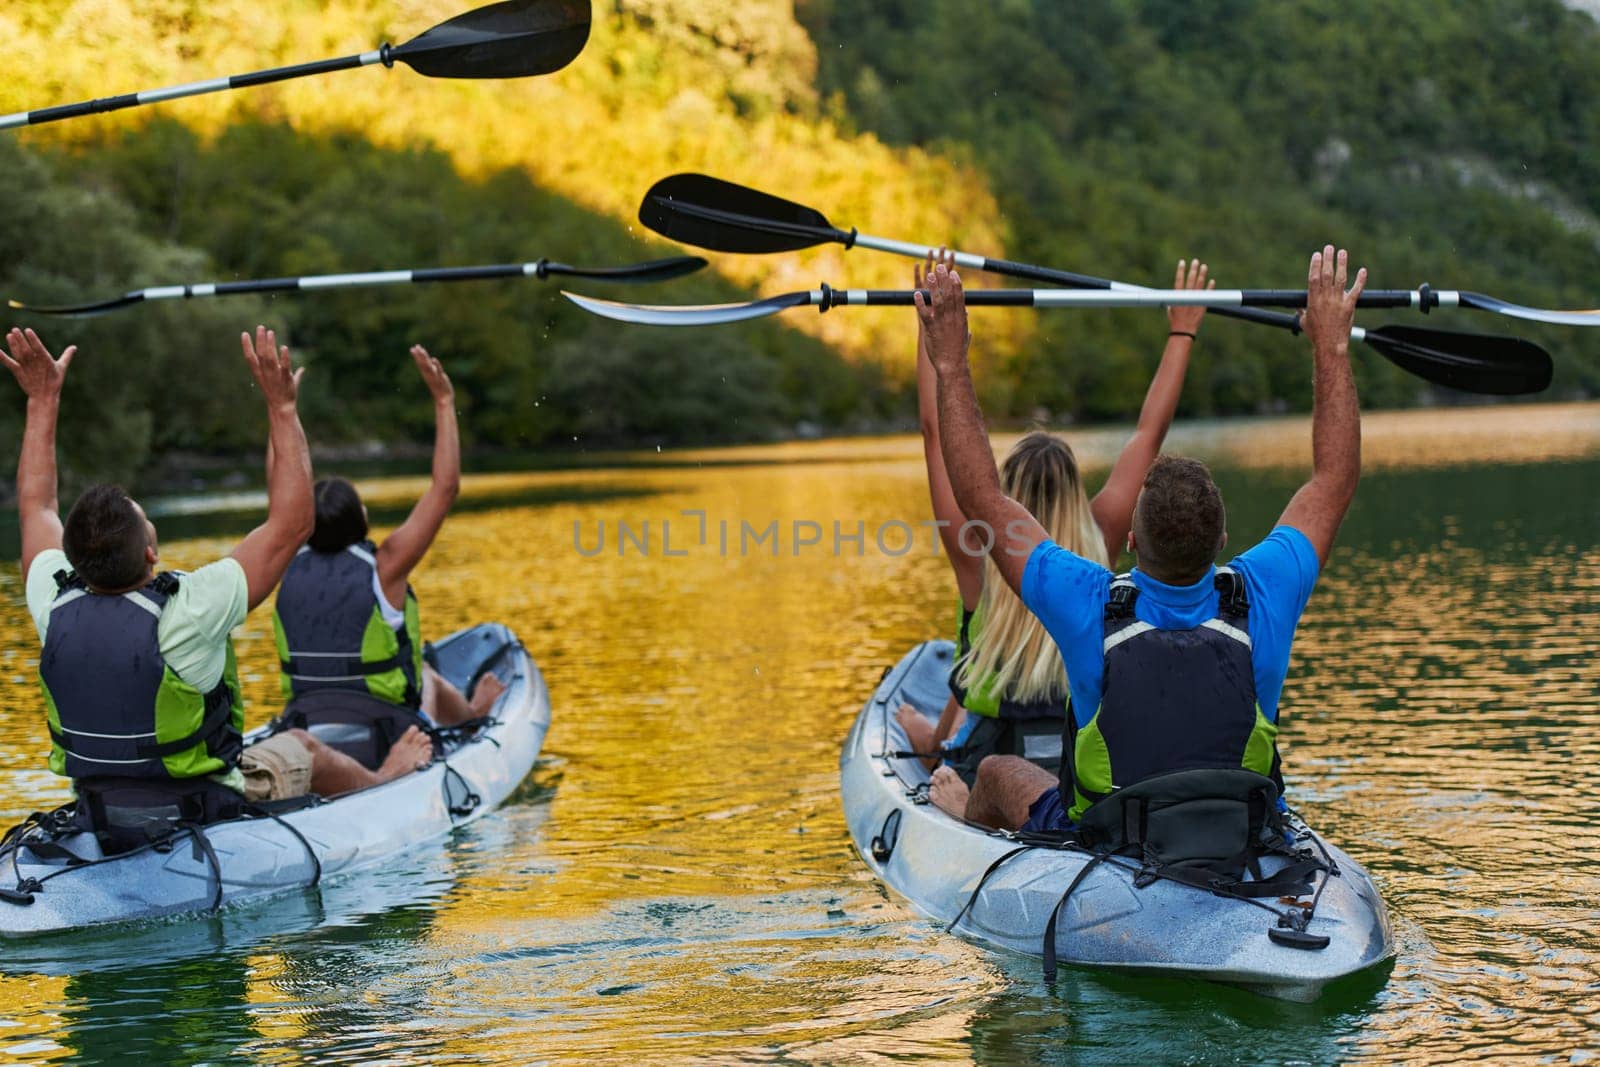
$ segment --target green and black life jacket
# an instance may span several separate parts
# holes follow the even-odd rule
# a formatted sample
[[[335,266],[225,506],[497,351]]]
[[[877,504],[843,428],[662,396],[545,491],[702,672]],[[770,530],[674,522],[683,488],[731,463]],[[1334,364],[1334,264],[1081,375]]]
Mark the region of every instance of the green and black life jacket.
[[[416,597],[408,586],[401,627],[386,623],[376,590],[376,549],[369,540],[332,553],[302,547],[287,570],[277,592],[274,616],[275,639],[282,670],[282,686],[286,701],[320,690],[341,689],[368,694],[385,703],[412,708],[420,706],[423,650]]]
[[[158,626],[162,613],[181,580],[177,574],[163,573],[139,590],[113,595],[94,594],[75,574],[57,572],[58,595],[52,604],[39,666],[52,742],[50,770],[73,779],[105,778],[171,780],[193,779],[228,771],[236,765],[242,748],[243,710],[232,643],[228,642],[225,673],[217,685],[205,694],[178,677],[167,664],[159,648]]]
[[[1245,584],[1241,575],[1224,566],[1214,576],[1219,596],[1217,615],[1192,629],[1164,630],[1136,618],[1134,608],[1139,592],[1128,574],[1114,580],[1104,615],[1102,702],[1089,723],[1077,730],[1073,716],[1067,716],[1067,748],[1073,756],[1061,769],[1062,797],[1072,797],[1068,818],[1076,823],[1093,802],[1153,776],[1198,769],[1244,769],[1271,779],[1281,796],[1282,782],[1276,743],[1277,726],[1266,718],[1257,701]]]
[[[949,678],[949,689],[968,713],[981,717],[962,745],[948,752],[947,762],[970,787],[975,779],[978,765],[988,754],[1019,755],[1051,772],[1057,772],[1061,762],[1063,725],[1067,702],[1065,696],[1021,702],[997,693],[994,676],[983,678],[971,686],[963,686],[959,680],[964,663],[972,650],[972,637],[982,627],[976,611],[962,607],[959,626],[957,656]]]

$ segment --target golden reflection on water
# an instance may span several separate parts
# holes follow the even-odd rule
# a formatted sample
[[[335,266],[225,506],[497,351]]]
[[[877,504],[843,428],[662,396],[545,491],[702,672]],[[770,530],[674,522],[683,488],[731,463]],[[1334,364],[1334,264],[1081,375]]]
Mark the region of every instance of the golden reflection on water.
[[[854,1060],[882,1056],[960,1061],[1058,1056],[1073,1047],[1087,1058],[1205,1058],[1217,1041],[1314,1059],[1446,1059],[1466,1048],[1549,1055],[1590,1043],[1600,961],[1592,936],[1600,887],[1600,840],[1589,779],[1600,764],[1600,672],[1592,649],[1600,618],[1600,406],[1382,414],[1366,418],[1366,483],[1303,628],[1283,706],[1291,799],[1377,874],[1400,921],[1403,955],[1387,987],[1330,1015],[1285,1015],[1281,1007],[1171,984],[1145,988],[1076,978],[1051,994],[1033,968],[942,934],[887,894],[855,859],[839,813],[836,765],[841,737],[881,670],[913,642],[952,626],[955,594],[921,526],[912,551],[892,556],[875,543],[883,523],[927,518],[919,441],[899,438],[621,457],[618,468],[475,477],[416,580],[428,634],[496,617],[514,626],[547,673],[556,716],[530,795],[433,856],[438,896],[215,957],[216,1025],[252,1059],[454,1056],[510,1064],[546,1057]],[[1304,419],[1180,426],[1171,447],[1208,457],[1228,493],[1235,546],[1262,534],[1297,483],[1310,447]],[[65,792],[45,772],[35,645],[14,565],[0,568],[0,767],[10,815],[55,803]],[[38,985],[16,975],[0,980],[0,1012],[18,1039],[61,1042],[109,1011],[133,1048],[159,1046],[160,1012],[105,1007],[115,981]],[[277,690],[268,610],[254,612],[238,636],[252,723],[267,717]],[[192,567],[231,548],[232,535],[168,543],[169,564]],[[1069,433],[1097,480],[1122,432]],[[182,961],[151,963],[141,983],[194,981]],[[368,484],[374,502],[417,492],[415,479]],[[775,522],[779,539],[740,551],[740,532]],[[822,544],[795,546],[795,522],[819,524]],[[617,548],[620,523],[651,546]]]

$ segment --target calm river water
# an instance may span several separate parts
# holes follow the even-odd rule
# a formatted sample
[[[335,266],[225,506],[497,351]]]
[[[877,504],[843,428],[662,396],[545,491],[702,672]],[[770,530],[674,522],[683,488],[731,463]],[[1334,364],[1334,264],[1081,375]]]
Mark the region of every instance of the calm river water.
[[[944,562],[929,551],[920,443],[908,437],[629,457],[606,469],[476,477],[417,580],[428,633],[497,618],[515,627],[546,671],[556,713],[543,760],[508,807],[381,873],[218,916],[0,948],[0,1058],[91,1062],[470,1062],[734,1060],[1020,1062],[1587,1062],[1600,1053],[1600,661],[1600,405],[1385,414],[1367,418],[1367,474],[1336,554],[1304,620],[1283,702],[1286,771],[1298,808],[1375,874],[1395,916],[1401,953],[1393,971],[1317,1005],[1290,1005],[1200,984],[1070,974],[1047,988],[1035,961],[1001,956],[946,935],[885,891],[855,857],[839,808],[836,765],[841,738],[884,667],[912,643],[951,629],[955,592]],[[1180,426],[1169,446],[1211,460],[1230,506],[1231,544],[1243,548],[1268,529],[1309,462],[1308,424],[1291,419]],[[65,797],[47,772],[35,648],[14,563],[0,567],[0,814],[12,818]],[[235,520],[180,515],[159,518],[169,563],[191,567],[228,550]],[[252,614],[238,642],[254,721],[266,718],[275,687],[268,611]],[[1071,433],[1097,480],[1121,438],[1119,431]],[[761,533],[776,519],[780,544],[740,545],[742,522]],[[403,499],[416,482],[372,483],[374,496]],[[619,523],[635,534],[619,558]]]

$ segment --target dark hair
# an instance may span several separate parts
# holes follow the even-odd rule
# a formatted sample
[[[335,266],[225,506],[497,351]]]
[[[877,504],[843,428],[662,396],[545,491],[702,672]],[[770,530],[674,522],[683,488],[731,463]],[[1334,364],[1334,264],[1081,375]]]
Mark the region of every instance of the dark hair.
[[[1221,495],[1206,465],[1198,460],[1160,455],[1148,470],[1132,521],[1140,568],[1159,580],[1178,585],[1198,580],[1214,561],[1222,546],[1225,530],[1225,511]]]
[[[117,485],[96,485],[83,492],[70,510],[63,528],[63,549],[75,572],[91,587],[101,590],[123,590],[138,584],[145,576],[147,569],[145,552],[150,540],[144,517],[125,490]]]
[[[308,542],[313,549],[322,552],[337,552],[364,540],[368,532],[368,523],[359,494],[351,483],[342,478],[335,477],[319,480],[315,485],[315,528]]]

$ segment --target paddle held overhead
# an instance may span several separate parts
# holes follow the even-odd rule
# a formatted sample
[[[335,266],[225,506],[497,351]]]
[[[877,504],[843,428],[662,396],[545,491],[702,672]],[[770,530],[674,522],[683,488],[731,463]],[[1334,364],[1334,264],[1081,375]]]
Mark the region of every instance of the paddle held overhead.
[[[1485,395],[1520,395],[1539,392],[1549,386],[1552,373],[1551,356],[1540,347],[1522,339],[1388,325],[1378,330],[1353,329],[1351,338],[1368,343],[1405,370],[1436,384]],[[840,290],[824,284],[820,289],[795,292],[743,303],[699,306],[637,305],[597,299],[563,291],[564,296],[591,313],[625,323],[667,326],[703,326],[737,322],[769,316],[794,307],[817,306],[822,312],[838,306],[912,306],[916,290]],[[1229,307],[1256,300],[1283,307],[1304,306],[1305,290],[1174,290],[1128,289],[1088,291],[1045,289],[972,290],[965,295],[968,306],[1059,308],[1165,306]],[[1409,306],[1413,291],[1366,292],[1359,299],[1363,305],[1372,296],[1379,307]]]
[[[290,277],[154,287],[135,290],[107,300],[72,305],[43,307],[30,305],[14,299],[6,302],[12,309],[44,315],[87,316],[113,311],[146,301],[194,298],[280,291],[304,291],[415,283],[454,282],[531,276],[543,280],[553,275],[587,278],[604,282],[640,284],[670,280],[698,271],[707,264],[703,257],[681,256],[643,262],[627,266],[591,268],[571,266],[542,259],[533,262]]]
[[[524,77],[552,73],[566,66],[581,53],[588,39],[591,19],[590,0],[507,0],[458,15],[397,46],[385,42],[378,49],[348,56],[218,78],[0,116],[0,129],[42,124],[182,98],[378,64],[391,68],[397,60],[428,77],[477,79]]]
[[[817,209],[713,177],[693,173],[670,176],[656,183],[644,197],[639,213],[640,221],[655,232],[681,242],[718,251],[759,254],[791,251],[828,243],[867,248],[919,259],[935,252],[934,247],[838,229]],[[1368,344],[1396,365],[1427,380],[1470,392],[1498,394],[1532,391],[1539,374],[1528,377],[1528,349],[1539,353],[1538,361],[1547,366],[1549,357],[1535,346],[1505,338],[1447,331],[1392,327],[1370,330],[1353,330],[1351,339]],[[1093,276],[957,251],[953,254],[955,265],[1030,281],[1117,292],[1141,292],[1143,287]],[[1252,306],[1212,306],[1217,314],[1300,333],[1299,315]],[[1458,305],[1497,311],[1515,317],[1526,310],[1476,294],[1456,294]],[[1422,287],[1416,304],[1423,310],[1445,305],[1445,295]],[[1497,353],[1507,353],[1505,373],[1498,373]],[[1564,312],[1555,314],[1585,316],[1590,312]],[[1410,300],[1385,306],[1411,306]],[[1580,325],[1600,324],[1586,319]]]

